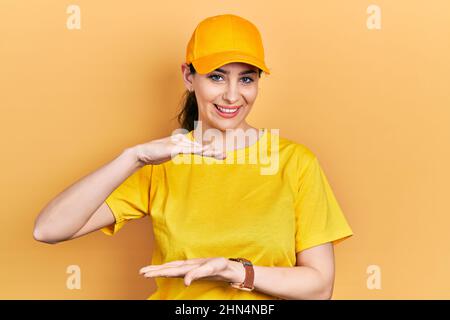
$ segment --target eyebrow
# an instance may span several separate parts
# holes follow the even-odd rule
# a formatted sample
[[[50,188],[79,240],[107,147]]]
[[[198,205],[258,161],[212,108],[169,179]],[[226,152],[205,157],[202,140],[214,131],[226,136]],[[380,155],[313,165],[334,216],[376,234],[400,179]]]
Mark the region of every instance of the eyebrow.
[[[240,72],[239,75],[249,74],[256,73],[258,73],[254,70],[245,70],[247,71]],[[214,70],[225,74],[230,74],[228,73],[230,72],[223,69],[219,68]]]

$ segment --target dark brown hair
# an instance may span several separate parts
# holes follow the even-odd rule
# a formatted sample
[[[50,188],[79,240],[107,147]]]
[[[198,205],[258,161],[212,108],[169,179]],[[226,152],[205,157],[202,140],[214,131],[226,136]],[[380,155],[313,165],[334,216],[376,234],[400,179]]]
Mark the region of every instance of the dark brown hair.
[[[177,115],[177,119],[182,128],[190,131],[194,129],[194,121],[198,121],[198,107],[196,97],[194,91],[190,92],[189,90],[186,90],[182,97],[181,104],[182,105],[181,112]],[[189,64],[191,74],[195,74],[196,70],[192,64]],[[259,72],[259,77],[261,77],[262,70],[258,68]]]

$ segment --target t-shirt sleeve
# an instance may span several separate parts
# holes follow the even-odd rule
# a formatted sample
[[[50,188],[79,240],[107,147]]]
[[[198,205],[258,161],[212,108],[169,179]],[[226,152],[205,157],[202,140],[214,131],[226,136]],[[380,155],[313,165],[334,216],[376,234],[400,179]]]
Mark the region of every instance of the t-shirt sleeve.
[[[353,235],[352,231],[338,203],[327,179],[316,156],[308,149],[300,158],[298,171],[298,187],[295,207],[296,219],[296,253],[315,246],[329,242],[336,244]]]
[[[101,228],[102,232],[108,235],[113,235],[129,220],[141,218],[149,214],[149,203],[150,189],[153,165],[145,165],[137,170],[126,179],[104,200],[111,210],[115,218],[115,223],[105,227]]]

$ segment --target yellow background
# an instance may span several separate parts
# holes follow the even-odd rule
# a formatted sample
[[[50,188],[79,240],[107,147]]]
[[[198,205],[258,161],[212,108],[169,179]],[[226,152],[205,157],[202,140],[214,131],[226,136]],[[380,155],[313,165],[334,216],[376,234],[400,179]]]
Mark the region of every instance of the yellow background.
[[[144,299],[154,291],[154,280],[141,277],[137,271],[150,262],[153,243],[150,219],[144,219],[130,223],[112,238],[98,231],[75,240],[53,245],[36,242],[32,236],[33,223],[40,210],[63,189],[111,160],[125,148],[168,135],[178,126],[174,118],[184,89],[180,66],[185,56],[185,47],[196,25],[205,17],[225,13],[233,13],[249,19],[259,28],[263,38],[270,75],[261,77],[259,95],[248,120],[254,126],[280,129],[281,135],[308,146],[317,154],[355,235],[336,247],[336,280],[333,299],[351,299],[450,298],[450,207],[449,200],[450,126],[450,2],[444,1],[230,1],[44,1],[2,0],[0,6],[1,201],[0,206],[0,299],[48,299]],[[66,267],[77,264],[81,269],[81,290],[66,289]],[[366,25],[368,6],[373,3],[381,7],[381,30],[369,30]],[[81,8],[81,30],[66,29],[67,8],[72,3]],[[381,270],[381,290],[370,290],[367,286],[367,267],[376,264]]]

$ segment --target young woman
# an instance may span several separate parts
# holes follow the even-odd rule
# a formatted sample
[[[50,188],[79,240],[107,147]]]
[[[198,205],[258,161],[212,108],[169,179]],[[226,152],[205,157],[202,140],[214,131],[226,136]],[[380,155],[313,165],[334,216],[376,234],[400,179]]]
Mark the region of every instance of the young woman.
[[[100,229],[106,234],[113,235],[129,221],[149,215],[152,219],[156,244],[152,258],[153,265],[145,266],[139,271],[143,276],[155,278],[158,289],[147,299],[331,299],[334,280],[334,256],[333,245],[351,236],[352,232],[337,202],[316,156],[305,146],[282,137],[277,133],[252,127],[246,120],[257,98],[259,78],[262,72],[270,73],[264,62],[264,51],[259,31],[250,21],[230,13],[207,18],[197,26],[187,46],[186,61],[181,66],[183,78],[187,90],[184,105],[178,119],[184,132],[128,148],[112,161],[63,191],[42,210],[35,223],[34,236],[36,240],[51,243],[70,240]],[[265,161],[250,161],[254,155],[267,155]]]

